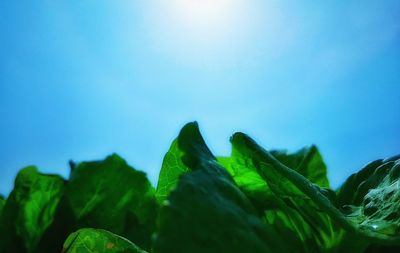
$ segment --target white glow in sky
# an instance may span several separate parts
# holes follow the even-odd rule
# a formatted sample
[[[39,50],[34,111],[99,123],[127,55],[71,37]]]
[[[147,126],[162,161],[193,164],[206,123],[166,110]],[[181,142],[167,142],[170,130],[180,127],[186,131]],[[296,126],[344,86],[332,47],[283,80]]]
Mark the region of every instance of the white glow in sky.
[[[173,0],[169,1],[167,5],[163,5],[167,10],[168,12],[172,12],[178,19],[180,21],[187,23],[187,24],[196,26],[201,29],[205,29],[208,30],[214,26],[214,27],[230,21],[228,17],[238,6],[237,2],[233,1],[225,0],[194,0],[190,1],[184,0]]]
[[[151,24],[150,35],[156,49],[169,57],[182,62],[186,63],[202,64],[206,62],[211,65],[227,59],[232,60],[245,52],[250,47],[251,43],[256,38],[256,28],[260,23],[263,18],[257,10],[257,5],[255,1],[231,0],[172,0],[168,1],[156,1],[149,3],[150,7],[149,11],[148,22]]]

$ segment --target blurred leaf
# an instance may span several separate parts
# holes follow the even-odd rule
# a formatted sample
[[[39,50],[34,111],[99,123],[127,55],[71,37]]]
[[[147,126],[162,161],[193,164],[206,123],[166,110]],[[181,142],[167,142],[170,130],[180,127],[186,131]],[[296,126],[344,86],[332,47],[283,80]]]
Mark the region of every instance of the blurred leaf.
[[[2,210],[5,204],[5,200],[3,196],[0,195],[0,218],[1,216]]]
[[[14,188],[6,202],[1,213],[0,224],[0,252],[35,252],[36,247],[44,232],[52,222],[56,208],[64,189],[64,181],[61,177],[54,175],[46,175],[39,173],[36,167],[31,166],[23,169],[19,172],[16,178]]]

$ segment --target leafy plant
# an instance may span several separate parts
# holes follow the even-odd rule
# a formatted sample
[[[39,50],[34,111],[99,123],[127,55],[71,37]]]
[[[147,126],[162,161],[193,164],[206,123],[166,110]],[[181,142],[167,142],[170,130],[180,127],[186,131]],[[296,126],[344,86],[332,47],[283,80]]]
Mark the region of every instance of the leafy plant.
[[[19,252],[23,253],[50,252],[144,252],[164,253],[169,252],[255,252],[319,252],[323,253],[350,252],[400,252],[400,156],[374,161],[348,178],[338,191],[330,190],[326,166],[316,146],[307,147],[293,153],[279,150],[266,151],[244,133],[236,133],[231,137],[232,152],[230,157],[215,157],[205,144],[196,123],[189,123],[183,128],[165,156],[156,189],[151,186],[144,173],[134,169],[115,153],[103,161],[71,163],[71,174],[67,181],[58,176],[41,174],[35,167],[27,167],[18,173],[13,190],[6,200],[0,197],[0,252]]]
[[[5,200],[3,196],[1,194],[0,197],[0,215],[1,213],[5,203]]]
[[[38,172],[36,167],[31,166],[21,170],[16,177],[14,189],[11,193],[6,202],[1,213],[0,222],[0,252],[34,252],[39,242],[47,228],[51,225],[54,220],[54,214],[64,190],[64,181],[61,177],[54,175],[45,175]]]

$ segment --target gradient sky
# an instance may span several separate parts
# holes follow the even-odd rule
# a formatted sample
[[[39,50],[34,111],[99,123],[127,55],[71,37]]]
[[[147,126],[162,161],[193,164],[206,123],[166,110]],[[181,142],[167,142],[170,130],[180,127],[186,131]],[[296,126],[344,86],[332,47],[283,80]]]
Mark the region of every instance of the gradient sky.
[[[0,193],[9,194],[17,171],[26,165],[35,164],[44,172],[59,173],[67,178],[69,171],[67,160],[72,159],[76,161],[100,159],[116,151],[136,168],[145,171],[155,185],[163,156],[183,125],[189,121],[197,120],[207,143],[216,155],[228,155],[230,151],[229,137],[236,131],[246,132],[266,148],[285,148],[293,151],[305,145],[317,144],[329,168],[329,177],[333,186],[337,188],[346,177],[369,161],[400,153],[400,1],[277,1],[255,0],[167,0],[107,1],[95,0],[73,1],[0,1]]]

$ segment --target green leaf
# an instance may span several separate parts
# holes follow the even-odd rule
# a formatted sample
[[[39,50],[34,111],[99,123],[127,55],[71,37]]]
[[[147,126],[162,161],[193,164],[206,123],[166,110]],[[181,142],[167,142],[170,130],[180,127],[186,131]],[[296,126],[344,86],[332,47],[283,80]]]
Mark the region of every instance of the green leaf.
[[[265,180],[259,174],[252,160],[252,151],[247,149],[243,146],[232,143],[232,150],[231,157],[218,157],[218,162],[229,172],[243,192],[249,197],[257,208],[263,210],[269,206],[275,205],[274,196]],[[329,190],[329,182],[327,176],[327,168],[316,146],[314,146],[304,148],[294,153],[289,153],[285,151],[280,151],[274,150],[270,152],[274,157],[287,166],[292,168],[312,182],[322,187],[327,188],[323,191],[330,194],[335,194]]]
[[[325,212],[305,193],[284,174],[281,174],[275,163],[271,163],[272,160],[283,165],[277,159],[296,168],[296,170],[287,168],[286,172],[297,175],[303,179],[305,183],[311,187],[313,192],[320,194],[327,192],[313,184],[301,175],[303,174],[309,177],[323,185],[327,185],[326,172],[326,166],[323,164],[322,159],[315,147],[303,149],[293,154],[289,154],[275,151],[271,153],[263,149],[247,136],[241,133],[237,133],[231,139],[232,144],[235,157],[241,157],[241,161],[246,161],[244,168],[247,170],[251,169],[253,174],[257,175],[259,180],[263,180],[267,187],[264,187],[265,195],[270,194],[269,200],[270,204],[262,206],[265,214],[265,221],[275,227],[281,235],[286,234],[285,238],[290,238],[297,246],[297,252],[334,252],[338,250],[338,246],[343,236],[343,232],[331,219],[329,215]],[[313,170],[322,170],[319,172],[311,171]]]
[[[77,231],[71,234],[67,239],[64,244],[63,249],[63,253],[90,253],[94,252],[101,253],[105,252],[110,253],[146,253],[134,244],[124,238],[114,234],[108,231],[100,229],[85,228]]]
[[[216,162],[215,158],[205,144],[200,134],[196,123],[190,123],[183,128],[178,137],[178,145],[183,153],[183,162],[191,171],[181,176],[176,188],[172,191],[160,212],[159,221],[159,228],[154,247],[154,252],[158,253],[171,252],[177,253],[184,252],[198,253],[225,252],[235,253],[244,252],[292,252],[284,240],[258,218],[252,204],[237,187],[229,174]]]
[[[45,252],[53,252],[58,250],[58,248],[70,233],[84,227],[101,228],[120,235],[130,240],[144,249],[149,249],[151,242],[151,235],[154,229],[157,210],[157,203],[155,197],[155,191],[146,177],[145,173],[135,170],[126,163],[122,158],[115,154],[108,157],[103,161],[85,162],[71,166],[71,174],[63,197],[57,210],[54,223],[47,232],[41,243],[41,249]]]
[[[39,173],[36,167],[31,166],[23,169],[19,172],[16,178],[14,188],[6,202],[1,213],[0,224],[0,252],[34,252],[40,239],[45,231],[52,223],[55,211],[64,189],[64,181],[61,177],[53,175],[46,175]]]
[[[365,231],[369,235],[400,246],[400,159],[396,157],[392,159],[374,161],[366,166],[360,171],[350,176],[339,190],[337,204],[344,212],[350,221],[358,225],[360,230]]]
[[[5,200],[3,196],[1,194],[0,196],[0,218],[1,216],[2,210],[5,204]]]
[[[175,187],[177,183],[180,176],[185,173],[189,171],[189,169],[183,163],[181,159],[184,153],[179,149],[177,139],[175,139],[166,155],[165,155],[162,166],[159,176],[156,193],[156,196],[159,202],[161,203],[167,198],[169,194]]]
[[[277,195],[281,195],[286,191],[291,191],[291,197],[305,195],[321,211],[329,215],[333,223],[339,225],[346,230],[347,237],[351,237],[360,242],[360,246],[366,247],[367,243],[387,244],[398,245],[399,241],[397,225],[397,219],[391,223],[396,223],[396,234],[393,234],[392,225],[389,227],[385,224],[380,223],[385,216],[380,216],[385,208],[392,210],[386,214],[392,218],[391,213],[399,214],[398,195],[392,192],[398,192],[398,161],[392,159],[385,162],[371,177],[364,171],[362,170],[360,178],[371,178],[368,180],[364,181],[355,176],[351,181],[356,182],[363,181],[358,187],[354,196],[359,196],[359,192],[365,193],[368,192],[364,197],[373,199],[381,209],[375,212],[371,215],[360,214],[361,210],[366,210],[368,204],[363,208],[355,207],[351,212],[343,213],[336,208],[324,190],[312,183],[299,173],[289,168],[280,162],[268,152],[258,146],[255,142],[245,135],[240,133],[233,136],[240,142],[254,152],[253,160],[257,161],[257,167],[260,173],[267,181],[270,187],[275,189],[278,193]],[[343,198],[339,192],[339,199],[351,199],[358,201],[356,197],[350,197]],[[343,192],[349,192],[345,186]],[[384,228],[385,233],[378,228]],[[368,167],[366,171],[371,171]],[[381,221],[376,219],[381,217]]]
[[[230,157],[215,157],[204,142],[196,122],[186,125],[172,144],[164,159],[156,191],[151,185],[143,172],[136,171],[117,155],[110,156],[102,161],[71,163],[71,174],[68,182],[58,176],[41,174],[35,167],[27,167],[20,171],[16,177],[14,189],[6,200],[0,195],[0,252],[36,253],[65,252],[146,252],[139,248],[157,253],[182,252],[207,253],[221,252],[328,253],[350,252],[357,253],[400,252],[400,155],[388,159],[374,161],[348,178],[336,193],[329,188],[326,166],[316,146],[307,147],[293,153],[279,150],[266,151],[245,134],[237,133],[231,138],[232,152]]]
[[[227,170],[233,178],[235,182],[239,187],[246,195],[260,212],[263,213],[266,206],[275,205],[274,197],[269,187],[265,181],[259,174],[252,161],[251,156],[246,149],[243,149],[241,145],[234,145],[233,143],[232,148],[231,157],[221,157],[217,158],[219,164]]]
[[[327,177],[327,168],[318,149],[315,145],[311,145],[313,146],[303,148],[296,152],[291,154],[284,151],[272,151],[270,152],[275,158],[288,167],[296,171],[305,177],[310,181],[315,184],[321,187],[329,188],[329,181]]]

